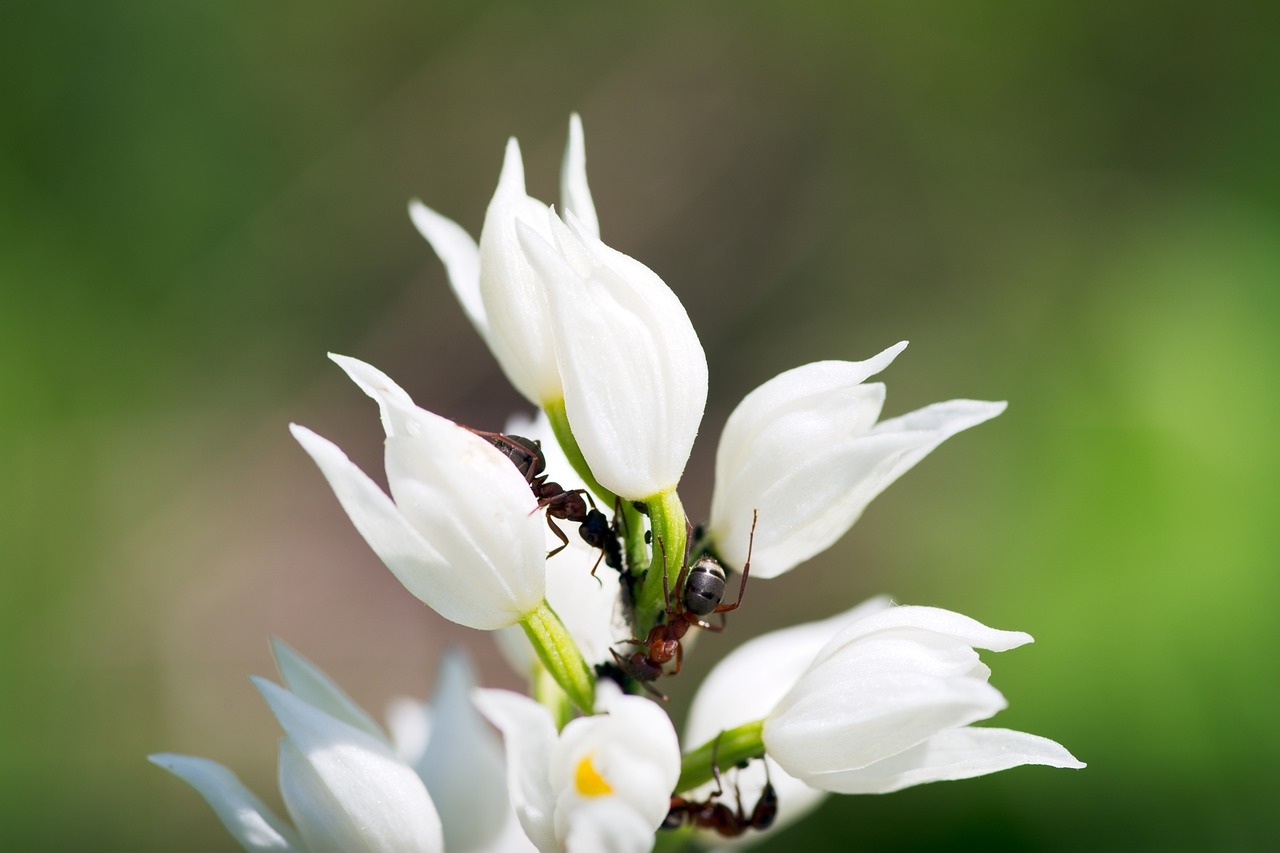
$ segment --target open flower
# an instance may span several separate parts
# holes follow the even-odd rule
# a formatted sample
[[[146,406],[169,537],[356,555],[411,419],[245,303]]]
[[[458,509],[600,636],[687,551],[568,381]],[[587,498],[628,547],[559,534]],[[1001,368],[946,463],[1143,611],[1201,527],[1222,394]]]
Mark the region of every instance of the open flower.
[[[294,826],[280,819],[230,771],[214,761],[185,755],[155,754],[149,760],[190,783],[209,803],[236,840],[249,851],[443,851],[440,819],[425,786],[415,771],[397,756],[378,727],[325,674],[281,644],[276,644],[277,662],[292,691],[262,679],[253,679],[287,734],[280,742],[279,781],[281,794]]]
[[[305,428],[292,424],[292,433],[317,463],[359,532],[407,589],[447,619],[473,628],[491,630],[520,622],[543,603],[545,576],[543,520],[527,482],[508,458],[484,439],[446,419],[416,407],[405,392],[377,369],[352,358],[331,356],[379,406],[386,435],[386,467],[392,500],[333,444]]]
[[[498,186],[486,214],[478,245],[460,226],[415,200],[409,205],[412,221],[443,261],[452,287],[469,318],[486,341],[511,383],[530,401],[542,407],[560,400],[562,395],[548,306],[538,279],[520,249],[517,233],[517,222],[550,239],[547,206],[527,195],[519,144],[513,138],[508,141]],[[573,213],[590,233],[598,236],[599,226],[585,173],[585,154],[581,119],[575,114],[570,118],[569,137],[562,166],[561,191],[563,209]]]
[[[516,229],[526,256],[545,284],[568,424],[597,482],[624,499],[644,500],[675,489],[688,459],[704,410],[707,394],[707,367],[704,351],[679,299],[656,274],[634,259],[607,247],[569,212],[567,225],[554,215],[548,217],[552,239],[521,222]]]
[[[957,613],[930,607],[890,607],[880,599],[827,622],[757,638],[729,655],[703,685],[690,718],[704,720],[731,706],[748,690],[766,698],[750,701],[755,714],[766,701],[773,706],[763,717],[762,740],[767,753],[784,771],[814,788],[837,793],[885,793],[928,782],[969,778],[1029,763],[1074,769],[1085,766],[1060,745],[1042,737],[1005,729],[972,727],[1007,706],[1003,696],[987,682],[991,670],[979,661],[976,648],[1002,652],[1032,641],[1029,634],[991,629]],[[814,653],[813,644],[825,632],[829,639]],[[733,688],[740,681],[751,686]]]
[[[925,407],[910,414],[876,423],[885,399],[885,385],[864,380],[886,368],[906,345],[904,341],[863,362],[827,361],[808,364],[779,374],[747,395],[728,418],[719,443],[709,531],[717,553],[731,566],[741,568],[746,561],[753,514],[758,510],[758,524],[751,556],[751,576],[764,579],[778,576],[829,547],[852,526],[872,499],[951,435],[992,418],[1004,410],[1006,403],[954,400]]]
[[[667,815],[671,792],[681,771],[678,739],[666,714],[650,700],[622,694],[610,681],[600,684],[598,715],[573,719],[558,735],[548,709],[529,698],[503,690],[476,690],[474,700],[478,708],[503,732],[507,747],[509,791],[524,831],[542,853],[557,851],[643,851],[652,848],[655,832]]]

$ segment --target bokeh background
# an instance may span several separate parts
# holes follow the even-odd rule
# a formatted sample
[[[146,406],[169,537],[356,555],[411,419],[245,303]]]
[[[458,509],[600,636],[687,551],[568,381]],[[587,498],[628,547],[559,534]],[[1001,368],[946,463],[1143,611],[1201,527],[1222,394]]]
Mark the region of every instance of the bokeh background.
[[[1011,705],[996,722],[1058,739],[1091,765],[1081,773],[1032,768],[873,798],[831,798],[815,819],[778,837],[768,849],[1246,849],[1278,846],[1277,626],[1280,381],[1280,94],[1273,4],[1054,3],[272,3],[141,0],[0,10],[0,537],[0,845],[13,850],[233,850],[233,845],[193,791],[143,760],[148,751],[182,751],[220,759],[273,803],[276,726],[245,676],[272,673],[266,638],[278,634],[318,662],[375,713],[395,694],[425,695],[443,646],[465,644],[489,684],[515,686],[485,637],[444,623],[401,590],[367,550],[284,426],[296,419],[333,438],[369,471],[380,471],[380,434],[372,406],[323,356],[330,350],[366,358],[399,379],[423,406],[495,428],[521,404],[453,301],[439,263],[405,216],[414,195],[478,232],[508,134],[522,140],[532,194],[553,202],[568,113],[584,115],[591,180],[607,241],[657,270],[683,300],[706,346],[713,387],[683,494],[694,514],[706,514],[715,436],[741,394],[783,369],[819,358],[865,358],[901,338],[913,343],[887,373],[890,415],[954,396],[1011,400],[1007,414],[950,442],[882,496],[838,546],[786,577],[751,589],[728,634],[704,640],[671,690],[677,720],[700,673],[742,637],[834,612],[881,591],[1033,633],[1038,643],[991,661]]]

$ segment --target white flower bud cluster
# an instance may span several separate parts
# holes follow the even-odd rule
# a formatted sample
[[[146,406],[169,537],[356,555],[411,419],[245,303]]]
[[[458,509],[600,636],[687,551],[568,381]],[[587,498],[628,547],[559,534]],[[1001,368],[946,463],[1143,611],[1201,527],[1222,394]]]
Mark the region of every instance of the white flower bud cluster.
[[[236,839],[248,850],[649,850],[659,829],[697,828],[713,836],[760,835],[802,816],[828,793],[884,793],[927,782],[967,778],[1023,764],[1084,766],[1053,740],[976,725],[1006,706],[976,650],[1004,651],[1032,641],[1027,634],[994,630],[953,612],[873,600],[830,619],[776,631],[742,645],[711,672],[695,697],[682,746],[655,683],[680,671],[688,632],[720,628],[719,617],[741,605],[747,580],[776,578],[826,549],[847,532],[873,498],[950,436],[998,415],[1006,404],[956,399],[881,421],[886,387],[870,381],[907,346],[902,342],[865,361],[822,361],[787,370],[748,394],[731,414],[718,443],[710,518],[695,537],[676,493],[706,406],[709,373],[701,344],[679,299],[651,269],[603,244],[586,176],[582,124],[575,114],[563,163],[559,212],[526,195],[519,145],[511,139],[478,242],[461,227],[415,200],[410,217],[441,258],[459,302],[514,386],[541,412],[496,433],[465,427],[420,408],[388,376],[355,358],[330,356],[381,411],[389,495],[330,442],[302,426],[291,426],[361,535],[407,590],[448,620],[497,634],[511,664],[530,678],[533,698],[501,690],[473,690],[465,661],[447,658],[432,707],[401,701],[392,714],[391,738],[320,671],[279,642],[275,653],[286,687],[256,681],[283,728],[279,786],[292,823],[281,820],[224,768],[207,760],[166,754],[151,757],[200,791]]]

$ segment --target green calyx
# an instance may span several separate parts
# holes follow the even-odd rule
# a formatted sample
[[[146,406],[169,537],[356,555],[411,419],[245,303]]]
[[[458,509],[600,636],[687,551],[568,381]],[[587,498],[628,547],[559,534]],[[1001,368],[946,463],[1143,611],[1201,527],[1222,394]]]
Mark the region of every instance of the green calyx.
[[[521,624],[546,672],[555,682],[574,705],[584,713],[589,714],[593,712],[595,679],[576,644],[558,616],[544,599],[537,608],[524,616]]]
[[[763,719],[723,731],[716,737],[682,757],[681,773],[676,786],[676,793],[687,792],[711,781],[714,777],[713,767],[722,771],[741,764],[753,758],[762,758],[766,752],[762,737]]]
[[[601,485],[596,479],[585,459],[569,425],[564,400],[561,398],[544,404],[544,408],[559,445],[565,453],[575,472],[592,494],[603,503],[606,508],[611,510],[617,500],[617,496]]]

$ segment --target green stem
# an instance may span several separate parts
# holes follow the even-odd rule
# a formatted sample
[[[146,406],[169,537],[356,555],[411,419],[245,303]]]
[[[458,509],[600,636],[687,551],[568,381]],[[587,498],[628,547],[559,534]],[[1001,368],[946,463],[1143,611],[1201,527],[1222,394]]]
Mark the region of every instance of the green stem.
[[[666,609],[666,592],[678,596],[677,582],[679,573],[684,563],[688,523],[677,491],[673,489],[646,500],[653,538],[651,553],[652,557],[636,594],[635,613],[637,636],[644,638],[651,628],[662,619]]]
[[[599,483],[590,469],[572,432],[568,421],[563,398],[543,405],[558,442],[568,458],[575,472],[579,476],[586,487],[600,500],[607,511],[611,511],[617,499],[615,495]]]
[[[531,693],[533,698],[549,710],[555,722],[557,730],[561,730],[575,716],[573,704],[567,695],[540,660],[534,660],[531,682]]]
[[[578,647],[557,615],[544,599],[536,609],[525,615],[521,623],[535,650],[540,661],[547,671],[574,704],[586,714],[593,714],[594,677],[584,660]]]
[[[725,769],[738,765],[750,759],[764,756],[765,750],[762,738],[763,719],[722,732],[715,738],[683,756],[680,776],[676,786],[676,793],[686,792],[709,782],[714,778],[712,758],[716,768]]]

